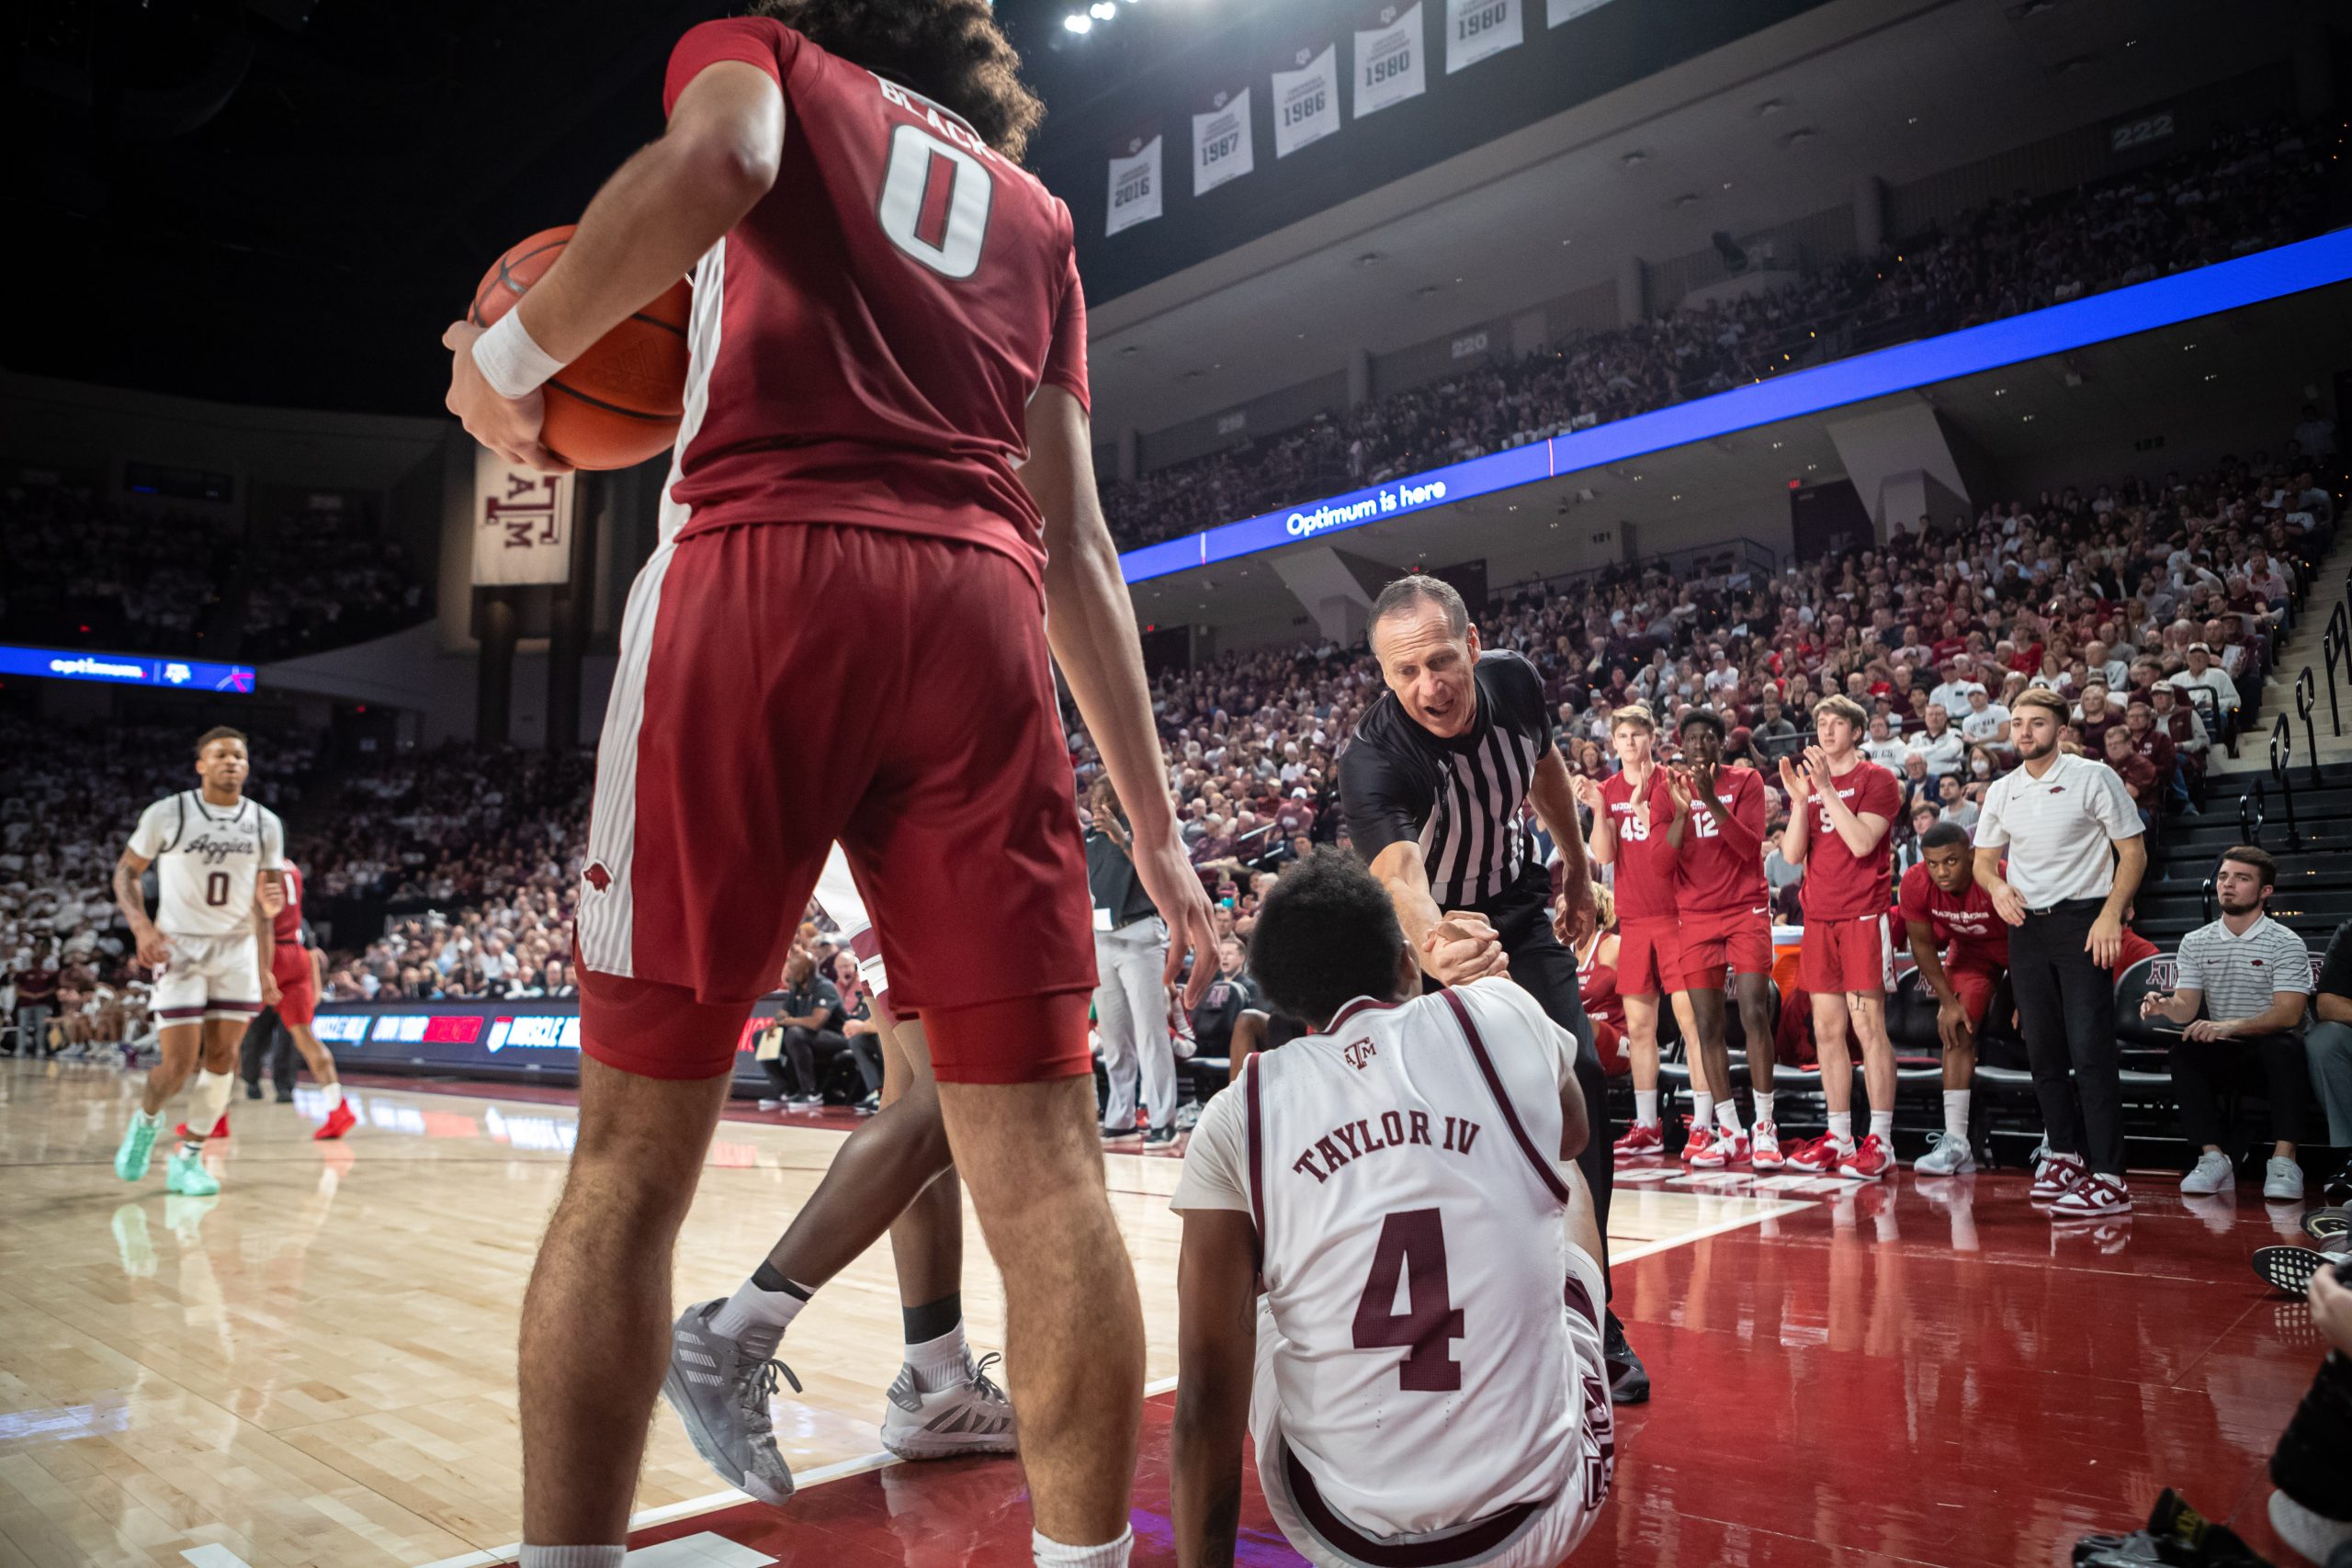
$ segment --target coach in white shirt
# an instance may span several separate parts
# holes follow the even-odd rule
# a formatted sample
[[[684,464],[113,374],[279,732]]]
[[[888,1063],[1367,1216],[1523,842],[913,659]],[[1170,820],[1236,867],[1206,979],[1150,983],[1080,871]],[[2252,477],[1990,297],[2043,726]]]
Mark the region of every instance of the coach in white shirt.
[[[2011,980],[2051,1153],[2035,1176],[2034,1197],[2054,1204],[2053,1218],[2093,1218],[2129,1212],[2111,966],[2120,953],[2123,913],[2132,902],[2147,863],[2143,821],[2119,774],[2096,761],[2061,753],[2058,740],[2072,713],[2064,697],[2038,686],[2017,699],[2011,738],[2023,764],[1989,786],[1975,832],[1975,876],[2015,934],[2009,943]]]
[[[2225,851],[2212,880],[2222,918],[2188,934],[2180,943],[2175,992],[2146,996],[2141,1016],[2187,1025],[2171,1050],[2169,1065],[2185,1134],[2202,1152],[2180,1187],[2185,1195],[2207,1197],[2234,1185],[2234,1168],[2221,1146],[2225,1132],[2219,1090],[2222,1084],[2259,1089],[2267,1098],[2275,1145],[2267,1168],[2264,1197],[2274,1201],[2301,1201],[2305,1189],[2295,1150],[2308,1114],[2310,1078],[2301,1036],[2307,1002],[2314,988],[2309,951],[2301,938],[2267,916],[2266,903],[2276,883],[2276,860],[2256,846],[2237,846]]]

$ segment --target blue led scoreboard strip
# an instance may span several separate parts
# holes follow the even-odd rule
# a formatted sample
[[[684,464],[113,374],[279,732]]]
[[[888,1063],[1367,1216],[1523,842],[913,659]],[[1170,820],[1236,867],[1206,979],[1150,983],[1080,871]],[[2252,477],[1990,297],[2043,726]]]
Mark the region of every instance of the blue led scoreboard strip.
[[[0,674],[243,694],[249,694],[255,689],[256,676],[253,667],[194,660],[0,644]]]
[[[1134,582],[1257,553],[1539,480],[1910,390],[2352,280],[2352,230],[2340,231],[1989,323],[1804,369],[1763,382],[1141,547],[1121,556],[1124,580]]]

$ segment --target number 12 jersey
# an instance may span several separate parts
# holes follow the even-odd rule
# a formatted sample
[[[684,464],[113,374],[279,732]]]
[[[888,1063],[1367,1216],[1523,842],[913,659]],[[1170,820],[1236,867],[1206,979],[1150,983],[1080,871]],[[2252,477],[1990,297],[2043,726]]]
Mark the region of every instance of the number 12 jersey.
[[[687,31],[672,55],[664,87],[668,113],[699,73],[725,61],[749,64],[775,79],[786,103],[782,161],[773,187],[696,266],[684,414],[662,515],[663,538],[749,522],[850,525],[944,536],[1001,550],[1041,577],[1042,518],[1015,470],[1027,458],[1026,405],[1046,381],[1086,401],[1086,326],[1068,208],[947,107],[832,54],[771,17],[713,20]]]

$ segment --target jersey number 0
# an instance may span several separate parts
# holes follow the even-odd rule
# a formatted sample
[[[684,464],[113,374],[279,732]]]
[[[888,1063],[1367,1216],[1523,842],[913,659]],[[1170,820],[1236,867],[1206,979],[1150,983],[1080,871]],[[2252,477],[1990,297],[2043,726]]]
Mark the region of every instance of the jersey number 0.
[[[901,251],[944,276],[960,279],[971,276],[978,265],[993,197],[993,180],[978,158],[912,124],[896,126],[877,213],[883,231]]]

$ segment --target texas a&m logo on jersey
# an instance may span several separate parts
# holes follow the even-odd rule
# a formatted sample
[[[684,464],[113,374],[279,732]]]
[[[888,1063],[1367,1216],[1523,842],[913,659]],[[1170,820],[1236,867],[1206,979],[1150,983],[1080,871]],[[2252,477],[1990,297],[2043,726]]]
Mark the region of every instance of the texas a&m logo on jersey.
[[[1351,1066],[1361,1072],[1377,1054],[1377,1047],[1373,1040],[1368,1037],[1349,1043],[1343,1049],[1343,1055]]]

